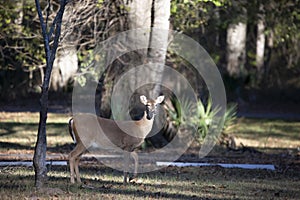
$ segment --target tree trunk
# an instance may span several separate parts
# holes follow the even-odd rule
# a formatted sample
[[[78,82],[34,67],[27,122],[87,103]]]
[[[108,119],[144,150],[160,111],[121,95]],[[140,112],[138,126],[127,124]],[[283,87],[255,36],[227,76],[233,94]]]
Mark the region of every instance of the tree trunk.
[[[168,44],[168,32],[170,24],[169,25],[170,11],[170,0],[154,0],[152,10],[152,26],[149,45],[148,58],[150,62],[155,64],[157,70],[151,72],[152,79],[155,80],[156,84],[153,89],[152,94],[150,94],[153,99],[159,95],[161,89],[160,86],[161,80],[162,82],[165,61]]]
[[[226,49],[227,57],[227,70],[230,76],[237,78],[241,76],[241,71],[245,64],[246,52],[246,23],[240,22],[236,23],[238,24],[230,24],[227,29],[227,51]]]
[[[136,63],[143,64],[149,63],[149,70],[146,72],[148,81],[144,79],[145,83],[151,80],[155,80],[156,84],[149,90],[151,91],[146,91],[149,98],[155,98],[159,95],[160,87],[159,87],[163,74],[164,63],[165,63],[166,50],[168,42],[169,16],[170,18],[170,0],[143,0],[141,1],[135,0],[128,3],[129,11],[128,15],[129,29],[142,29],[145,33],[138,32],[139,35],[130,35],[128,40],[137,43],[142,42],[144,46],[148,46],[148,49],[137,50],[137,54],[139,54],[140,60]],[[156,71],[151,68],[154,64],[158,70]],[[130,63],[134,65],[135,67],[135,63]]]
[[[258,82],[261,82],[261,80],[263,76],[264,58],[265,48],[265,23],[264,8],[262,3],[259,3],[258,18],[257,27],[257,31],[256,50],[256,64],[258,76]]]
[[[155,66],[148,65],[153,68],[148,70],[152,72],[148,74],[152,76],[152,80],[155,80],[155,84],[153,89],[150,94],[150,98],[155,98],[160,95],[161,89],[161,84],[163,77],[165,60],[167,51],[168,43],[169,26],[170,26],[169,22],[170,14],[170,0],[154,0],[153,4],[152,13],[152,26],[150,40],[148,56],[149,61]],[[164,135],[164,132],[162,128],[164,126],[162,118],[163,118],[164,112],[158,110],[157,115],[154,120],[154,124],[152,129],[149,135],[154,135],[149,138],[150,142],[156,147],[158,148],[166,145],[168,142]]]
[[[62,24],[63,22],[62,31],[62,35],[64,35],[64,39],[62,41],[61,48],[58,49],[57,53],[57,57],[55,61],[54,60],[53,70],[51,78],[51,88],[55,91],[61,91],[67,87],[69,82],[73,77],[77,71],[78,69],[78,62],[77,49],[74,37],[71,31],[69,31],[68,23],[69,19],[73,13],[72,10],[73,8],[71,3],[70,5],[66,7],[66,10],[63,19]]]
[[[37,140],[35,147],[33,162],[35,173],[35,185],[38,189],[39,188],[43,187],[44,184],[47,179],[47,175],[46,160],[46,151],[47,147],[46,130],[47,111],[48,105],[48,89],[46,85],[46,81],[44,78],[44,81],[42,89],[42,95],[40,101],[40,115]]]
[[[33,162],[35,173],[35,186],[39,189],[43,187],[47,177],[46,158],[47,141],[46,138],[46,125],[48,105],[48,92],[52,69],[55,58],[56,51],[58,46],[61,30],[61,24],[63,15],[65,8],[66,3],[67,5],[67,0],[60,0],[60,8],[51,27],[48,27],[49,22],[44,20],[39,0],[35,0],[37,10],[39,18],[41,25],[44,42],[45,53],[46,57],[46,70],[42,87],[42,92],[40,102],[40,119],[39,123],[38,132],[34,155]],[[51,38],[53,38],[53,43],[51,47]],[[46,14],[49,15],[49,13]]]
[[[240,14],[227,27],[227,36],[226,40],[227,44],[226,54],[227,58],[227,70],[228,74],[232,77],[237,78],[241,77],[241,74],[245,64],[246,54],[246,31],[247,33],[246,17],[247,13],[245,8],[241,7],[242,10]],[[233,8],[233,10],[237,9],[238,8]],[[236,7],[238,6],[237,4]]]
[[[130,34],[128,40],[132,43],[143,43],[143,46],[145,46],[149,47],[151,26],[152,12],[152,0],[133,0],[132,2],[127,5],[130,7],[130,12],[129,10],[128,17],[129,29],[133,30],[136,29],[140,29],[142,30],[137,32],[138,35],[134,35],[134,31],[131,35]],[[131,67],[135,67],[141,64],[144,64],[148,62],[148,49],[140,49],[135,51],[132,55],[128,55],[131,57],[130,60]],[[149,98],[149,94],[144,94],[148,95]],[[137,80],[132,80],[135,81]]]
[[[61,91],[65,89],[68,85],[69,81],[73,78],[78,69],[78,64],[77,49],[75,45],[69,44],[63,44],[62,48],[59,49],[57,53],[57,58],[54,63],[51,81],[51,88],[55,91]]]
[[[161,83],[163,76],[166,53],[168,42],[168,36],[170,12],[170,0],[142,0],[144,1],[133,0],[129,6],[130,7],[129,18],[129,27],[132,29],[141,28],[145,29],[145,34],[140,34],[137,36],[132,35],[129,39],[135,42],[140,42],[147,43],[144,45],[149,47],[145,50],[139,50],[138,53],[140,55],[141,59],[140,63],[147,63],[145,71],[148,77],[143,77],[143,82],[147,83],[149,82],[156,83],[152,85],[145,87],[137,92],[148,96],[150,98],[154,99],[160,94],[161,90]],[[167,140],[163,136],[162,132],[157,133],[163,126],[159,120],[162,113],[157,113],[153,127],[152,132],[151,130],[150,135],[155,135],[149,138],[150,142],[156,147],[160,147],[167,144]],[[137,41],[137,37],[140,41]]]

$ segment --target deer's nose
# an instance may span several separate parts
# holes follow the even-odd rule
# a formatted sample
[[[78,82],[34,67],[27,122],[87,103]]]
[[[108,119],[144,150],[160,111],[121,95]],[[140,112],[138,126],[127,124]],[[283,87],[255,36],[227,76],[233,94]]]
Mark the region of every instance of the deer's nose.
[[[155,114],[155,111],[148,111],[147,114],[147,119],[150,120],[152,119]]]

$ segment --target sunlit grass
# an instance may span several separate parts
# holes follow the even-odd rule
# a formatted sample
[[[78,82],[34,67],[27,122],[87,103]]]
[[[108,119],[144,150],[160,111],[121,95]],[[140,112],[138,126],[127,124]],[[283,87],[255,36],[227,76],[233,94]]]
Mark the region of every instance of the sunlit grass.
[[[11,122],[30,123],[38,123],[39,121],[39,113],[37,112],[0,112],[0,122]],[[70,114],[51,113],[48,113],[47,122],[52,123],[66,123],[69,118],[70,118]]]
[[[228,130],[227,133],[236,137],[237,139],[238,145],[241,143],[246,146],[261,148],[296,148],[300,147],[300,122],[298,121],[270,120],[272,119],[258,119],[240,118],[235,125]],[[0,150],[15,149],[32,149],[35,145],[39,119],[39,113],[24,112],[18,113],[19,112],[14,113],[2,112],[0,115],[0,142],[6,145],[0,146]],[[70,117],[70,114],[59,114],[49,113],[47,121],[47,139],[48,147],[58,147],[63,145],[73,143],[68,133],[68,128],[67,124]]]
[[[239,142],[243,143],[243,145],[262,148],[296,148],[300,147],[300,121],[290,121],[270,119],[252,119],[242,118],[238,120],[236,125],[230,129],[227,133],[233,135],[237,137]]]
[[[12,113],[2,112],[0,115],[0,142],[5,145],[0,145],[0,150],[17,149],[32,149],[35,145],[38,128],[39,117],[39,113],[24,112],[22,113]],[[47,141],[48,147],[54,147],[70,143],[72,142],[68,132],[68,126],[67,126],[70,116],[66,114],[57,114],[49,113],[47,120]]]

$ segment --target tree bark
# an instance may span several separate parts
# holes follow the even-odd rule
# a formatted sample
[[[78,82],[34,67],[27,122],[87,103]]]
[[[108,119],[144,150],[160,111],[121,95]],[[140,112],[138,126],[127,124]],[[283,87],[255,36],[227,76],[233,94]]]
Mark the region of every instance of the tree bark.
[[[227,71],[230,77],[238,78],[240,77],[245,64],[246,58],[246,37],[247,27],[245,17],[246,19],[247,14],[246,9],[242,7],[239,9],[242,9],[241,13],[237,16],[237,19],[235,19],[228,25],[227,30],[227,36],[226,40],[227,44],[226,54],[227,60]]]
[[[170,24],[169,25],[170,11],[170,0],[153,0],[152,17],[152,26],[149,45],[148,58],[152,65],[155,65],[155,69],[148,69],[152,72],[148,74],[151,75],[152,80],[155,80],[155,84],[153,89],[150,93],[150,98],[155,98],[160,95],[161,91],[161,84],[163,77],[164,67],[168,45],[168,36],[169,32],[168,32]],[[153,127],[149,135],[154,135],[149,138],[150,142],[157,148],[165,146],[168,142],[164,135],[164,132],[162,128],[164,126],[162,118],[165,113],[159,110],[157,112],[157,116],[154,120]]]
[[[163,74],[166,55],[167,51],[168,41],[168,36],[170,12],[170,0],[154,0],[153,3],[152,22],[152,26],[149,45],[148,58],[151,63],[153,63],[158,67],[154,67],[159,70],[153,71],[150,73],[157,84],[155,85],[151,95],[153,99],[157,97],[161,90],[160,84],[163,78]]]
[[[70,43],[66,44],[61,45],[63,47],[58,50],[57,54],[57,58],[54,63],[51,81],[51,88],[55,91],[61,91],[65,89],[68,85],[69,81],[73,78],[78,69],[78,64],[77,49],[75,45]]]
[[[54,62],[52,74],[51,79],[51,88],[55,91],[61,91],[66,88],[69,82],[73,77],[77,71],[78,69],[78,65],[77,46],[77,42],[73,35],[72,34],[72,30],[70,31],[68,26],[69,18],[71,18],[73,13],[72,10],[75,5],[69,4],[66,8],[62,22],[63,26],[62,27],[62,34],[64,37],[62,41],[61,47],[58,49],[56,59]]]
[[[263,76],[264,59],[265,47],[265,22],[264,7],[262,3],[260,1],[259,4],[258,16],[257,27],[257,31],[256,50],[256,64],[258,76],[258,82],[261,82],[261,80]]]
[[[227,29],[227,70],[230,76],[235,77],[240,77],[241,73],[241,69],[243,68],[245,64],[246,52],[245,47],[246,49],[246,24],[242,22],[238,22],[237,24],[230,24]]]
[[[58,46],[61,29],[61,24],[63,15],[65,8],[66,3],[67,5],[67,0],[60,0],[60,8],[53,22],[51,27],[48,27],[48,16],[45,23],[39,0],[35,0],[36,7],[41,25],[44,42],[45,53],[46,57],[46,70],[42,87],[42,92],[40,100],[40,119],[39,123],[38,132],[33,161],[33,164],[35,172],[35,186],[39,189],[43,187],[47,177],[46,158],[47,141],[46,136],[46,126],[48,106],[48,92],[52,69],[55,58],[56,51]],[[50,44],[53,35],[53,42],[52,47]],[[47,17],[49,14],[47,12]]]
[[[141,42],[149,49],[142,49],[137,52],[140,56],[141,60],[136,63],[149,63],[149,70],[144,74],[148,74],[147,78],[150,80],[155,80],[156,83],[150,91],[145,91],[149,98],[155,98],[159,95],[160,89],[160,83],[162,79],[167,47],[168,41],[169,20],[170,16],[170,0],[145,0],[139,1],[135,0],[128,3],[129,11],[128,15],[129,29],[142,29],[146,32],[144,34],[138,33],[140,35],[130,35],[128,40],[136,43]],[[153,65],[155,65],[157,70],[153,70]],[[148,80],[143,80],[147,82]]]

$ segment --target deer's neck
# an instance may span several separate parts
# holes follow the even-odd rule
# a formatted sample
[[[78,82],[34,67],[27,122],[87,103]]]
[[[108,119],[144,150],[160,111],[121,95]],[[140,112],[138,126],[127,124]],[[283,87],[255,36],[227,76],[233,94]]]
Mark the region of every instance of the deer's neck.
[[[138,124],[140,131],[141,131],[143,136],[146,137],[151,130],[153,125],[154,119],[154,117],[152,117],[149,121],[147,118],[147,114],[145,110],[144,113],[143,118],[135,122],[137,126]]]

